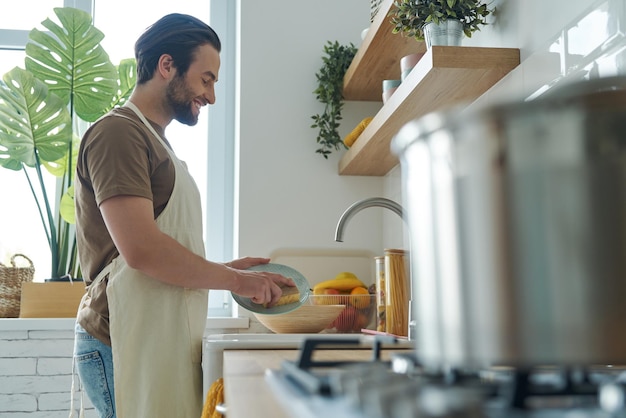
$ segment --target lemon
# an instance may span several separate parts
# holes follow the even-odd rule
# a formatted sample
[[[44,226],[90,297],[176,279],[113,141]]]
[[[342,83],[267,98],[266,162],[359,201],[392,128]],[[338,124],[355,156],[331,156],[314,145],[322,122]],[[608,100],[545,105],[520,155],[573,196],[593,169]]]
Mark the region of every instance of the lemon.
[[[362,309],[368,307],[370,303],[371,296],[369,293],[367,288],[363,287],[355,287],[350,293],[350,304],[358,309]]]

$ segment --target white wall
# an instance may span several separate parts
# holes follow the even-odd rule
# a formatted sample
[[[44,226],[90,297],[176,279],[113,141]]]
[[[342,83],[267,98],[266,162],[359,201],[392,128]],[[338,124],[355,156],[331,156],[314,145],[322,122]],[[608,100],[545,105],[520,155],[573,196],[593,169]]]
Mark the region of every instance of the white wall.
[[[241,28],[240,159],[239,255],[267,255],[280,248],[366,249],[374,253],[382,252],[382,209],[374,208],[358,213],[348,226],[343,244],[333,242],[335,227],[342,212],[354,201],[383,194],[383,179],[374,177],[342,177],[337,174],[338,161],[343,152],[333,152],[327,161],[315,152],[317,131],[310,128],[313,115],[322,112],[323,106],[316,101],[313,91],[317,85],[315,74],[322,65],[323,48],[327,41],[360,44],[360,32],[370,24],[369,2],[362,0],[330,0],[304,1],[273,0],[260,2],[256,0],[241,0]],[[376,113],[382,104],[352,102],[345,105],[341,132],[344,136],[363,118]]]
[[[10,320],[3,320],[0,329],[0,416],[8,418],[68,418],[71,403],[72,365],[72,358],[74,335],[70,326],[63,330],[58,327],[40,327],[36,329],[5,329]],[[86,418],[95,418],[97,414],[85,395]],[[80,406],[80,396],[76,394],[74,406],[77,410]]]
[[[401,222],[390,212],[372,208],[362,212],[350,221],[343,244],[333,242],[334,228],[341,213],[354,201],[371,196],[384,195],[401,202],[400,174],[397,168],[382,178],[337,175],[337,163],[343,151],[334,152],[328,161],[316,154],[316,131],[310,128],[312,115],[322,111],[312,92],[316,86],[315,73],[321,65],[322,49],[327,40],[360,45],[360,31],[369,25],[369,2],[365,0],[322,0],[313,2],[278,0],[240,0],[241,4],[240,195],[238,249],[240,255],[268,255],[280,248],[307,248],[366,249],[378,254],[384,247],[403,246]],[[494,0],[498,13],[495,22],[464,41],[467,46],[513,47],[521,49],[522,64],[477,101],[483,104],[526,97],[552,82],[568,82],[589,73],[594,66],[597,73],[605,76],[625,72],[622,66],[626,12],[623,0]],[[364,117],[375,113],[381,103],[347,102],[341,132],[346,134]],[[589,33],[582,33],[583,28],[590,28]]]
[[[333,153],[328,161],[315,154],[315,130],[310,128],[310,116],[322,110],[312,93],[316,86],[315,73],[321,65],[322,49],[327,40],[360,44],[360,31],[369,25],[369,2],[365,0],[322,0],[313,2],[278,0],[241,0],[241,89],[240,144],[241,148],[239,230],[239,255],[268,255],[285,248],[363,249],[379,255],[384,248],[406,247],[402,222],[391,212],[374,208],[361,212],[349,223],[343,244],[334,243],[332,239],[336,223],[343,210],[356,200],[381,195],[402,202],[401,174],[398,166],[383,178],[343,176],[337,175],[337,163],[343,151]],[[547,87],[594,75],[624,74],[626,12],[623,0],[494,0],[498,13],[494,23],[464,41],[465,46],[520,47],[522,64],[474,103],[480,105],[525,98]],[[344,112],[343,134],[349,132],[363,117],[374,114],[381,103],[348,102]]]
[[[521,49],[521,65],[513,71],[479,100],[479,104],[488,104],[505,100],[514,100],[528,97],[546,88],[586,78],[624,74],[624,57],[626,21],[626,6],[623,0],[556,0],[547,2],[543,0],[495,0],[498,11],[497,20],[490,26],[475,34],[471,39],[467,39],[464,45],[475,46],[514,47]]]

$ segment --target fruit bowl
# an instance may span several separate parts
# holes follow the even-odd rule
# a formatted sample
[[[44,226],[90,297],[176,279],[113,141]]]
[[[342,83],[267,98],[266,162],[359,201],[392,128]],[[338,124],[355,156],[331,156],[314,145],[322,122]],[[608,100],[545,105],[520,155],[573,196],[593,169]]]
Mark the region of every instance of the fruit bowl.
[[[375,322],[376,302],[375,295],[369,294],[362,294],[346,295],[342,294],[326,295],[316,295],[310,294],[307,302],[315,306],[332,306],[341,305],[343,308],[339,314],[325,330],[325,332],[350,333],[360,333],[363,328],[375,329]]]
[[[314,305],[308,300],[295,310],[280,314],[266,314],[254,313],[255,317],[266,327],[275,333],[318,333],[325,329],[329,328],[332,324],[344,310],[345,306],[341,304],[334,305],[330,304],[322,305]]]

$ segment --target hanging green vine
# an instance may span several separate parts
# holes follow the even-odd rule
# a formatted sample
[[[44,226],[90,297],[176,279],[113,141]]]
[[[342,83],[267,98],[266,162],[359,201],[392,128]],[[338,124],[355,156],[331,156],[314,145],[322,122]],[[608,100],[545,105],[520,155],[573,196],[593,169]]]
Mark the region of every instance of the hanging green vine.
[[[327,159],[333,148],[338,151],[341,147],[347,149],[338,132],[339,122],[342,118],[341,114],[343,106],[343,78],[357,51],[356,47],[351,43],[347,46],[341,45],[337,42],[328,41],[324,48],[326,56],[322,56],[323,64],[316,76],[319,85],[314,91],[317,100],[325,105],[323,113],[312,116],[314,122],[311,128],[319,128],[317,143],[322,146],[315,151]]]

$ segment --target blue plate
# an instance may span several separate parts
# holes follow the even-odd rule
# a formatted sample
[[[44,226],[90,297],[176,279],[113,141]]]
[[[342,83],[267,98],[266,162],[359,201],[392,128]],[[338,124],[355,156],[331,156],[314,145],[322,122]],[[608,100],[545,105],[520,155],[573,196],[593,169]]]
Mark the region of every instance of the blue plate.
[[[250,298],[240,296],[231,292],[233,299],[241,306],[253,312],[263,314],[283,314],[294,310],[301,306],[308,298],[310,291],[310,287],[308,282],[302,274],[296,270],[288,266],[274,263],[262,264],[251,267],[247,270],[269,272],[280,274],[293,280],[298,288],[300,293],[300,297],[298,302],[269,308],[265,308],[263,305],[252,302]]]

